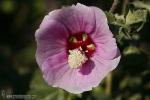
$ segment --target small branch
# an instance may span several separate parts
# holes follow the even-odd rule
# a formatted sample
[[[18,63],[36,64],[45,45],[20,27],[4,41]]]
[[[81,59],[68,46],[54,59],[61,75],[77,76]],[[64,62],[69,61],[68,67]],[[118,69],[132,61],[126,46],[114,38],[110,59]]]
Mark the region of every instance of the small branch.
[[[129,2],[128,0],[124,0],[123,3],[122,14],[124,14],[126,10],[126,7]]]
[[[110,72],[106,78],[106,87],[105,92],[108,96],[109,95],[111,94],[112,86],[112,71],[111,74]]]
[[[109,12],[113,13],[117,7],[119,0],[114,0],[112,5],[109,11]]]

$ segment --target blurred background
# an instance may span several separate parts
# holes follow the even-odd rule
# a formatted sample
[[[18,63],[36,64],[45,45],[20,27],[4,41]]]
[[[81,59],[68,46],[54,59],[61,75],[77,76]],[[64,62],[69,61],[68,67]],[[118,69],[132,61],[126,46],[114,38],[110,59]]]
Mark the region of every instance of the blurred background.
[[[150,100],[150,28],[150,18],[149,14],[150,10],[150,0],[142,0],[138,2],[134,0],[71,0],[1,0],[0,3],[0,100],[63,100]],[[99,86],[91,91],[81,94],[77,95],[71,94],[60,89],[49,87],[45,82],[42,77],[42,75],[35,61],[35,56],[36,46],[35,39],[34,35],[36,30],[39,26],[44,16],[50,11],[56,9],[69,5],[75,4],[78,2],[90,6],[97,6],[105,11],[109,11],[108,16],[111,15],[111,17],[115,14],[118,14],[114,16],[118,16],[128,16],[129,9],[133,10],[133,15],[135,10],[141,9],[147,11],[146,17],[138,22],[129,24],[130,32],[126,33],[126,32],[118,34],[118,27],[121,28],[111,23],[111,18],[109,24],[111,29],[118,41],[118,45],[121,51],[122,57],[121,61],[117,69],[107,76]],[[137,29],[137,24],[143,25],[138,31],[134,31]],[[142,17],[138,17],[139,19]]]

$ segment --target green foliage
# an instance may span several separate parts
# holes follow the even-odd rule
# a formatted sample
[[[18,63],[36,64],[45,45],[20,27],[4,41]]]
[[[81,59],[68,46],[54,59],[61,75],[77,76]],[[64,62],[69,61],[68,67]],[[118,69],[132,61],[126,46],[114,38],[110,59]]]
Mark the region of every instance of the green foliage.
[[[147,17],[147,10],[140,10],[132,11],[130,9],[126,17],[126,24],[132,28],[135,27],[134,29],[138,32],[139,31],[142,29],[146,21]]]
[[[114,28],[118,28],[118,31],[114,33],[117,33],[117,36],[116,37],[119,43],[122,44],[122,39],[131,39],[133,34],[134,32],[134,34],[140,31],[143,27],[146,22],[147,18],[147,10],[142,9],[144,10],[139,9],[135,10],[130,10],[130,8],[127,14],[128,15],[123,15],[113,14],[109,12],[106,12],[106,15],[108,19],[108,22],[112,25],[117,26]]]
[[[44,80],[43,79],[42,74],[38,69],[33,76],[30,86],[30,91],[27,93],[30,95],[35,95],[33,99],[34,100],[65,100],[65,97],[66,93],[65,95],[66,92],[60,89],[56,88],[49,87],[47,83],[46,84]]]
[[[142,22],[146,22],[147,16],[147,11],[145,10],[140,10],[132,11],[130,9],[126,17],[126,24],[129,25],[136,24]]]
[[[135,0],[137,1],[132,2],[133,5],[138,8],[143,8],[148,10],[150,14],[150,1],[149,0],[145,0],[141,1]]]
[[[12,13],[15,9],[15,1],[11,0],[3,0],[0,4],[0,8],[6,13]]]
[[[134,46],[130,46],[126,48],[125,48],[123,52],[124,55],[128,55],[136,53],[134,54],[140,54],[140,50],[136,47]]]

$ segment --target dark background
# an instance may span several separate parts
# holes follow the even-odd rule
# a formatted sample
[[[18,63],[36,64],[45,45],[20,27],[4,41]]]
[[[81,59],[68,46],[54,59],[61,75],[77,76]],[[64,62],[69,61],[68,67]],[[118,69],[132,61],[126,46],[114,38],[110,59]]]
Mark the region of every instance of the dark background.
[[[75,4],[79,2],[88,6],[95,6],[99,7],[105,11],[109,11],[112,5],[113,0],[1,0],[0,3],[0,99],[5,100],[18,99],[22,100],[26,99],[28,100],[32,99],[37,100],[150,100],[150,47],[149,43],[150,39],[150,29],[149,14],[147,20],[144,26],[141,31],[139,31],[136,35],[139,39],[128,39],[122,40],[122,44],[118,43],[118,45],[121,51],[122,57],[121,61],[117,69],[113,71],[111,75],[112,79],[110,92],[107,92],[107,84],[108,84],[106,80],[103,81],[100,86],[89,92],[86,92],[82,94],[76,95],[70,94],[60,89],[48,87],[44,81],[37,65],[35,61],[35,54],[36,46],[35,39],[34,35],[36,30],[40,24],[44,16],[51,10],[61,8],[62,6]],[[117,7],[114,12],[115,13],[122,14],[123,5],[126,0],[120,0]],[[25,95],[25,97],[7,97],[7,95],[13,96],[14,95]],[[135,0],[129,0],[130,3]],[[113,32],[113,27],[110,26]]]

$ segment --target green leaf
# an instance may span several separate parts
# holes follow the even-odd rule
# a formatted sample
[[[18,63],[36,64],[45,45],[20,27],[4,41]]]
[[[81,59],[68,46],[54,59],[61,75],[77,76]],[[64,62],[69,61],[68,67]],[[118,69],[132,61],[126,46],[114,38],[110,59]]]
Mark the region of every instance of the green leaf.
[[[115,14],[115,18],[116,20],[112,23],[115,25],[123,27],[127,27],[125,25],[125,20],[124,15],[121,15]]]
[[[116,19],[114,15],[112,14],[114,13],[106,12],[105,12],[108,22],[108,23],[112,24]]]
[[[140,54],[140,52],[139,48],[138,48],[134,46],[130,46],[126,48],[125,48],[123,52],[124,55],[135,54]]]
[[[150,1],[148,0],[144,2],[140,1],[136,1],[132,2],[133,5],[138,8],[144,8],[148,10],[150,14]]]
[[[109,12],[105,12],[105,13],[107,17],[108,23],[112,24],[113,25],[120,26],[124,26],[125,24],[125,20],[124,15],[120,15],[111,13]]]
[[[129,25],[130,25],[142,22],[146,22],[147,15],[147,11],[145,10],[140,10],[132,11],[130,9],[126,17],[126,24]]]
[[[125,35],[126,34],[122,32],[122,28],[120,28],[117,36],[116,35],[117,41],[117,42],[121,44],[122,46],[123,44],[122,39],[124,39]]]

